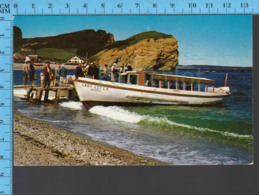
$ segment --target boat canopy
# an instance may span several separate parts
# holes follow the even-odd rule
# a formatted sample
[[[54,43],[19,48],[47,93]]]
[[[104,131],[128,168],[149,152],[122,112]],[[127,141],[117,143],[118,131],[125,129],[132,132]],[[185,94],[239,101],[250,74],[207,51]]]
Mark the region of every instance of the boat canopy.
[[[119,82],[121,83],[125,83],[138,85],[154,87],[173,89],[188,90],[195,91],[193,90],[201,91],[204,87],[204,91],[208,92],[208,85],[212,85],[213,88],[212,88],[211,92],[214,92],[215,85],[215,81],[211,79],[196,77],[185,76],[179,75],[159,74],[141,71],[140,72],[132,71],[128,71],[130,72],[121,73],[119,77]]]

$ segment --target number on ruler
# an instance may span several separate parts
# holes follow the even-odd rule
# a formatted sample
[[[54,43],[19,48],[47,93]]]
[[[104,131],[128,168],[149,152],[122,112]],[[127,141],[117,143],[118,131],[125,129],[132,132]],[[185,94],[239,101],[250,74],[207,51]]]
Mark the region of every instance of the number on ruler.
[[[170,3],[170,7],[173,8],[175,7],[175,4],[174,3]]]
[[[83,5],[84,8],[87,8],[88,6],[87,2],[86,4],[85,2]]]
[[[140,7],[140,3],[135,3],[136,8],[139,8]]]
[[[33,2],[32,7],[33,8],[35,8],[35,4]]]
[[[206,8],[213,8],[213,3],[206,3]]]
[[[223,3],[223,8],[231,8],[231,3]]]
[[[119,8],[122,8],[123,4],[121,3],[117,4],[118,9]]]
[[[52,6],[52,3],[49,3],[48,6],[48,8],[52,8],[53,4]]]
[[[248,8],[249,6],[250,5],[246,2],[242,3],[241,4],[241,8]]]
[[[197,6],[197,4],[195,3],[189,3],[189,8],[196,8]]]
[[[70,7],[70,3],[66,3],[66,7],[64,8],[69,8]]]
[[[157,8],[157,3],[153,3],[153,8]]]
[[[105,8],[105,3],[102,3],[101,6],[101,8]]]
[[[18,4],[14,4],[14,8],[18,8]]]

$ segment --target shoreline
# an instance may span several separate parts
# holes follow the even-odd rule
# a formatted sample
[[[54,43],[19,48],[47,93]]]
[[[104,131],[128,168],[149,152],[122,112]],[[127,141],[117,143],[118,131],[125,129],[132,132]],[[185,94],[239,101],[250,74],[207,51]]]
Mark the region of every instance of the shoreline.
[[[167,164],[157,160],[140,155],[134,154],[128,151],[103,143],[89,139],[78,134],[61,129],[48,124],[45,124],[22,114],[16,112],[13,114],[14,130],[14,166],[78,166],[91,165],[93,166],[114,165],[118,166],[123,165],[165,165]]]
[[[13,62],[13,70],[23,70],[23,64],[25,63],[17,63]],[[69,70],[75,70],[77,66],[78,65],[65,65],[66,69]],[[35,70],[42,70],[44,69],[44,65],[34,65]],[[53,69],[57,68],[60,64],[50,64],[50,67]]]

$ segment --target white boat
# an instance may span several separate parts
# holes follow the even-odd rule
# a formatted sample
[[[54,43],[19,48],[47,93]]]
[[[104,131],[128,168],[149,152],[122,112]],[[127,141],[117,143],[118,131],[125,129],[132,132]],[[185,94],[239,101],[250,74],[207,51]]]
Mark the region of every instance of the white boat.
[[[210,79],[195,77],[190,77],[177,75],[157,74],[145,72],[141,71],[141,72],[130,71],[119,75],[119,82],[113,82],[81,77],[74,81],[74,85],[80,100],[88,110],[95,105],[135,105],[139,104],[146,105],[150,104],[167,105],[202,105],[215,104],[220,102],[229,96],[230,96],[230,90],[228,86],[215,88],[215,81]]]

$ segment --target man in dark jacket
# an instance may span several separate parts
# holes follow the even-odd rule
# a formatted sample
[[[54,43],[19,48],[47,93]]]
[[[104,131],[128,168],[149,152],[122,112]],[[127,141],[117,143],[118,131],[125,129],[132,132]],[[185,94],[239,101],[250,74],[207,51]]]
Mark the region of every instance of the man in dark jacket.
[[[77,80],[78,78],[79,77],[83,77],[84,76],[82,68],[82,65],[80,64],[76,67],[76,71],[75,76]]]

